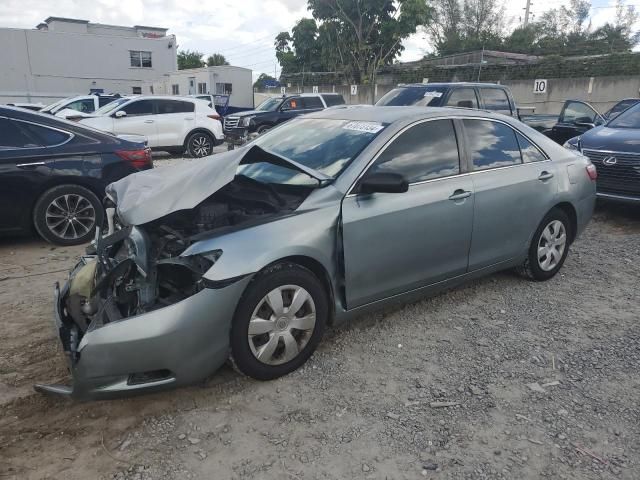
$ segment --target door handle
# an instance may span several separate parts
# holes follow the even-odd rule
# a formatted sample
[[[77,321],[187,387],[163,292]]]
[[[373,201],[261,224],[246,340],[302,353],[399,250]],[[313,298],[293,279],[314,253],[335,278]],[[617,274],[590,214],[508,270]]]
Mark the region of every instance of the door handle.
[[[470,197],[472,194],[472,192],[463,190],[464,189],[458,189],[454,191],[454,192],[450,197],[449,195],[449,200],[455,201],[464,199]]]
[[[45,162],[29,162],[31,163],[26,163],[16,164],[16,167],[23,169],[34,169],[40,166],[46,166]]]
[[[552,178],[553,178],[554,174],[550,172],[544,171],[539,175],[538,179],[543,182]]]
[[[149,124],[154,123],[154,120],[146,120],[143,122]]]

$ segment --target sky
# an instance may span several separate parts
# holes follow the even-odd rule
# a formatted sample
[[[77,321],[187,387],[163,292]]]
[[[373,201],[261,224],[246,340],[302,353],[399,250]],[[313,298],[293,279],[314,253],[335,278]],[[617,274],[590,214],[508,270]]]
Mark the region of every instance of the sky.
[[[306,10],[306,0],[126,0],[92,0],[89,9],[86,0],[0,0],[0,27],[32,28],[49,16],[77,18],[94,22],[129,26],[138,25],[164,27],[177,37],[179,49],[199,50],[207,55],[215,52],[223,54],[234,65],[253,69],[255,78],[262,72],[272,75],[280,72],[273,46],[274,37],[280,32],[290,30],[299,19],[312,16]],[[401,62],[421,59],[429,47],[425,34],[419,32],[404,41],[405,50],[400,58]],[[615,11],[615,0],[592,0],[592,23],[595,28],[613,18]],[[506,14],[512,29],[519,24],[524,14],[525,0],[505,0]],[[568,0],[533,0],[532,12],[535,18],[546,10],[568,4]]]

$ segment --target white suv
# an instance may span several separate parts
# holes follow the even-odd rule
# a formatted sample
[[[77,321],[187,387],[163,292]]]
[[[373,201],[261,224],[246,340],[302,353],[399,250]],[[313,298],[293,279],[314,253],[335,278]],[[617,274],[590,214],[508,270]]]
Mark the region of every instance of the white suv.
[[[222,143],[224,139],[220,117],[215,110],[209,107],[206,101],[187,97],[171,96],[138,96],[119,99],[96,111],[93,117],[79,119],[80,123],[115,134],[132,134],[145,136],[148,144],[152,149],[165,151],[175,154],[180,154],[187,150],[192,157],[203,157],[211,154],[213,147]]]
[[[42,108],[39,112],[52,114],[62,118],[87,116],[93,113],[100,108],[121,97],[118,95],[91,94],[66,98],[53,103]]]

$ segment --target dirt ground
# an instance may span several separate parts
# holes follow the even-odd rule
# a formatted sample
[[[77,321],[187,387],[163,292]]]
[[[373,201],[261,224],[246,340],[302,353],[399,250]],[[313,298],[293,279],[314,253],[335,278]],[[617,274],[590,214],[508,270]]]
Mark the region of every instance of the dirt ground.
[[[532,283],[503,272],[421,302],[362,318],[327,333],[317,353],[303,369],[276,381],[263,383],[244,378],[226,367],[202,384],[170,392],[107,402],[79,403],[43,396],[32,391],[33,382],[65,382],[69,379],[52,324],[52,284],[63,279],[82,248],[53,247],[33,238],[0,239],[0,478],[5,479],[343,479],[347,478],[396,479],[563,479],[640,478],[640,209],[602,204],[584,235],[573,245],[562,273],[547,283]],[[449,407],[433,402],[455,402]]]

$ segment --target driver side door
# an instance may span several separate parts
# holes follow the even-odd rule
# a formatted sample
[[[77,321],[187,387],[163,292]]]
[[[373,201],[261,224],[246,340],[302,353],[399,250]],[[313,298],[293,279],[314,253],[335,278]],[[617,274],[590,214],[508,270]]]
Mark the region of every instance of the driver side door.
[[[603,124],[604,120],[602,117],[592,106],[585,102],[572,100],[565,102],[557,123],[550,131],[545,132],[546,135],[557,143],[563,144],[569,139],[582,134],[595,126]]]
[[[456,129],[452,119],[424,121],[411,125],[389,142],[344,200],[342,206],[342,228],[347,306],[350,309],[464,274],[467,270],[472,228],[474,198],[472,181],[469,175],[463,175],[467,166],[460,159]],[[400,193],[362,193],[357,190],[360,182],[375,173],[394,173],[402,175],[409,184],[408,192]]]
[[[280,108],[280,114],[277,124],[284,122],[301,114],[307,112],[304,112],[304,106],[301,97],[291,97],[284,101]]]

